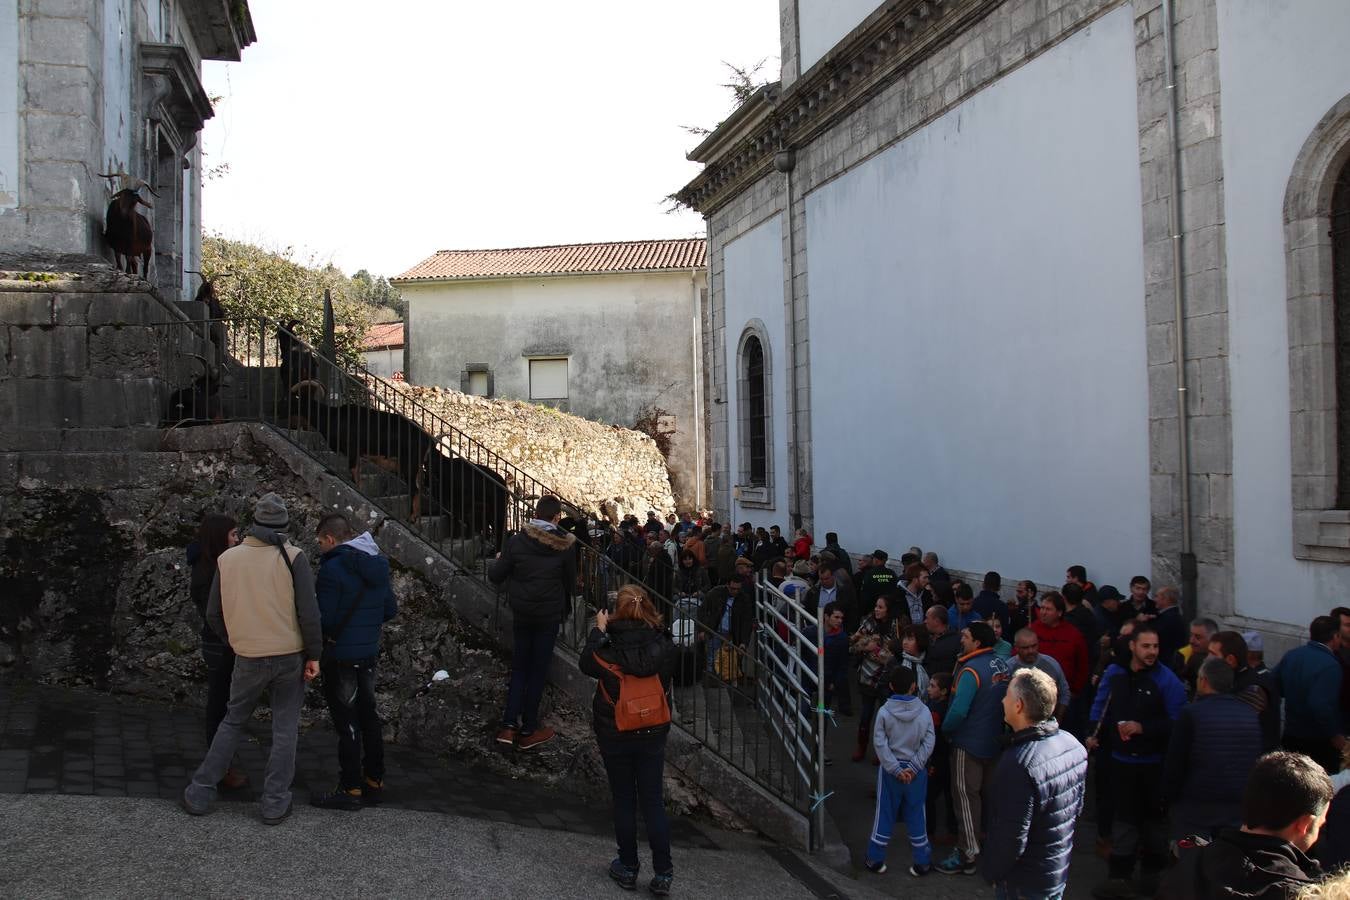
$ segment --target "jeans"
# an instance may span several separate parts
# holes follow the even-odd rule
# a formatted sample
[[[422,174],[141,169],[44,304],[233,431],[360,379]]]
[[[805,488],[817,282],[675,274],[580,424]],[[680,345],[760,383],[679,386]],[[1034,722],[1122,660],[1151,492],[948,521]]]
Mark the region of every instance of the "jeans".
[[[665,735],[654,737],[600,742],[600,749],[610,784],[613,800],[615,833],[619,858],[623,865],[636,870],[640,868],[637,852],[637,813],[640,806],[646,827],[654,872],[658,874],[673,874],[670,827],[663,803],[663,782]]]
[[[208,749],[220,724],[225,716],[230,696],[231,683],[235,660],[235,655],[229,646],[216,640],[203,639],[201,653],[207,668],[207,692],[205,710],[205,741]]]
[[[377,711],[374,691],[376,659],[346,661],[324,661],[322,668],[322,688],[337,735],[340,770],[340,787],[345,791],[363,786],[363,776],[378,782],[384,779],[384,757],[382,735],[382,723]]]
[[[205,757],[184,793],[185,802],[194,810],[205,811],[216,797],[216,785],[223,777],[242,737],[242,730],[263,692],[268,692],[272,718],[272,745],[266,771],[261,802],[262,816],[269,818],[279,817],[290,807],[292,798],[290,789],[294,776],[299,717],[304,695],[303,654],[295,653],[281,656],[256,658],[237,656],[235,660],[228,707]]]
[[[1062,886],[1049,892],[1031,892],[1014,887],[1006,883],[999,883],[994,886],[996,900],[1062,900],[1066,887]]]
[[[558,624],[534,625],[515,623],[513,627],[513,642],[510,684],[502,723],[505,727],[516,728],[519,721],[521,735],[532,734],[538,728],[538,712],[554,650],[559,628]]]

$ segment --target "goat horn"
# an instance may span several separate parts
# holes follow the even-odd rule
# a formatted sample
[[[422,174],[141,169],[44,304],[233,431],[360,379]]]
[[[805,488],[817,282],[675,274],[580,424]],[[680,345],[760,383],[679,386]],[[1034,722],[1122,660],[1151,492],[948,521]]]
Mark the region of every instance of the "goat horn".
[[[301,388],[306,387],[323,389],[323,385],[319,381],[312,379],[308,379],[296,383],[290,388],[291,393],[298,393]]]
[[[120,171],[119,172],[107,174],[103,173],[97,173],[98,177],[110,179],[113,179],[121,177],[128,177],[127,173]]]

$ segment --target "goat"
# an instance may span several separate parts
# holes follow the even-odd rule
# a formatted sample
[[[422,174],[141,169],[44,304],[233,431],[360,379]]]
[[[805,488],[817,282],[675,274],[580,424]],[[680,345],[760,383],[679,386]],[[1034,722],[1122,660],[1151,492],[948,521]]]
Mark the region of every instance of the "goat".
[[[445,515],[450,519],[452,537],[482,537],[484,547],[500,550],[504,540],[509,500],[509,492],[505,481],[493,470],[456,456],[446,456],[432,445],[427,456],[425,492],[428,498],[427,512],[434,515]]]
[[[410,514],[413,519],[420,517],[422,467],[432,446],[431,438],[427,433],[403,416],[361,404],[344,403],[333,405],[325,403],[325,388],[317,380],[305,380],[291,387],[291,393],[301,398],[299,417],[304,424],[317,430],[335,452],[345,454],[353,482],[359,482],[359,461],[364,457],[382,465],[384,460],[392,460],[392,466],[407,486],[410,499]]]
[[[124,186],[113,195],[106,211],[104,236],[114,253],[116,268],[130,274],[137,274],[136,260],[140,260],[140,275],[147,275],[153,240],[153,232],[149,220],[136,211],[137,204],[153,209],[152,204],[140,197],[139,190],[143,186],[158,198],[157,193],[142,180],[133,180],[123,172],[98,174],[111,181],[119,178]]]
[[[206,304],[208,312],[208,318],[214,320],[223,319],[225,314],[214,286],[218,278],[230,276],[231,272],[221,272],[208,278],[201,271],[188,270],[186,274],[196,274],[202,278],[202,283],[199,287],[194,297],[194,301]]]

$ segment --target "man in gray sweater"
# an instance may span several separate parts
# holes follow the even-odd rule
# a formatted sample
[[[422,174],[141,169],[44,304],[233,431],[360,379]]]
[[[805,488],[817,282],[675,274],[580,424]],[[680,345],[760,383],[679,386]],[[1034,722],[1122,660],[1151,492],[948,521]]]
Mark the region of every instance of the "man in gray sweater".
[[[288,515],[283,499],[271,492],[256,501],[253,525],[244,541],[221,554],[207,605],[207,623],[236,653],[229,705],[206,756],[180,798],[180,805],[191,815],[209,814],[217,785],[233,757],[244,727],[264,689],[269,693],[272,721],[272,743],[261,801],[263,823],[275,826],[289,816],[300,710],[306,682],[317,678],[322,647],[321,619],[315,597],[313,573],[303,551],[285,541]]]

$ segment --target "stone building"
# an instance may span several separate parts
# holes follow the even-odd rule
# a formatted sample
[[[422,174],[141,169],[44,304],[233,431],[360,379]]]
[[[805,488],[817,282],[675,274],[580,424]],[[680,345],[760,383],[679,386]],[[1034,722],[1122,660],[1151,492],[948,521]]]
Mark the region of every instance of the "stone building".
[[[33,0],[0,0],[0,250],[112,258],[102,236],[105,207],[119,185],[99,173],[125,173],[128,180],[142,180],[154,193],[140,191],[153,208],[140,207],[155,231],[149,278],[167,300],[191,298],[196,282],[185,274],[200,267],[201,155],[196,137],[213,111],[199,76],[202,60],[236,60],[255,37],[247,0],[91,0],[50,3]]]
[[[392,280],[407,301],[406,376],[410,383],[451,387],[476,395],[535,401],[590,419],[631,427],[644,410],[665,410],[658,427],[671,436],[670,468],[676,501],[684,509],[703,506],[702,406],[698,322],[698,306],[706,293],[705,240],[689,239],[620,242],[495,250],[442,250]]]
[[[1310,618],[1350,598],[1350,385],[1344,324],[1350,293],[1350,7],[1337,0],[781,0],[782,71],[689,155],[706,167],[679,195],[708,219],[710,300],[703,308],[713,502],[721,517],[838,531],[845,547],[935,547],[949,567],[1059,584],[1067,564],[1085,564],[1095,582],[1124,585],[1135,573],[1182,585],[1201,612],[1269,634],[1275,647],[1299,640]]]

